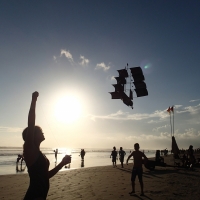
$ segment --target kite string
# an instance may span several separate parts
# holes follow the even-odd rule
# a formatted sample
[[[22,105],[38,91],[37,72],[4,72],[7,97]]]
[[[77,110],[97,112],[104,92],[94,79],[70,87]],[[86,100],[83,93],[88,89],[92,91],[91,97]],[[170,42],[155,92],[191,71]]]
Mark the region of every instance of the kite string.
[[[55,142],[57,147],[58,146],[59,148],[59,143],[54,134],[53,135],[52,127],[51,129],[50,125],[48,121],[46,121],[47,126],[51,133],[54,139],[54,144]],[[42,108],[43,113],[45,113],[43,107]]]

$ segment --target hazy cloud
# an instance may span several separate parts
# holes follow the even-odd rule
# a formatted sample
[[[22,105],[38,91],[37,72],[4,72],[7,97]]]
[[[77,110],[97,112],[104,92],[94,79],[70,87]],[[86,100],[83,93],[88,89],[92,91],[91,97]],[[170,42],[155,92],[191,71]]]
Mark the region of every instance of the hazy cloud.
[[[195,99],[197,100],[191,100],[188,102],[193,102],[200,101],[200,99]]]
[[[181,105],[175,105],[174,108],[177,109],[183,106]]]
[[[97,64],[95,69],[104,69],[102,70],[106,71],[111,68],[109,67],[111,66],[106,66],[104,62]]]
[[[112,75],[111,80],[115,80],[116,82],[116,80],[114,76],[113,77]]]
[[[178,110],[177,113],[184,113],[197,114],[200,110],[200,104],[199,104],[195,106],[190,106],[186,107],[181,110]]]
[[[0,133],[14,133],[21,132],[24,130],[22,128],[16,127],[5,127],[1,126],[0,129]]]
[[[128,136],[124,138],[127,140],[137,140],[141,141],[148,140],[158,140],[169,139],[171,136],[172,135],[167,132],[162,132],[158,135],[146,134],[142,134],[138,136]]]
[[[127,113],[129,112],[124,112],[120,110],[115,113],[112,113],[108,115],[100,116],[91,115],[87,116],[89,117],[93,120],[98,119],[102,119],[119,120],[124,120],[122,121],[131,120],[142,120],[152,118],[158,118],[160,120],[164,121],[170,115],[165,111],[167,110],[161,111],[158,110],[153,113],[150,114],[146,113],[140,114],[142,113],[133,114]]]
[[[70,62],[73,62],[73,58],[71,53],[70,52],[63,49],[61,49],[60,58],[63,54]]]
[[[89,63],[89,59],[86,59],[84,56],[80,55],[81,62],[79,64],[83,66],[87,66]]]
[[[190,129],[186,129],[184,133],[176,133],[176,137],[178,138],[185,139],[198,139],[199,141],[200,131],[197,131],[197,130],[193,128],[188,128]]]
[[[162,126],[153,128],[153,131],[157,132],[158,131],[161,129],[163,129],[169,127],[169,125],[166,125]]]

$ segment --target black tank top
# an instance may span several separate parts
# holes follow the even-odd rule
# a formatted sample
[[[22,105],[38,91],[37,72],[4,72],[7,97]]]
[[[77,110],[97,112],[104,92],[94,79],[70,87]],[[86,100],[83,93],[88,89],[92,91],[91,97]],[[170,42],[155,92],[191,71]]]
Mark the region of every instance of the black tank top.
[[[39,154],[38,158],[34,164],[29,167],[28,166],[28,171],[30,179],[30,182],[29,187],[24,198],[24,200],[30,200],[41,197],[44,199],[46,199],[48,193],[49,187],[49,177],[48,175],[49,161],[46,157],[46,156],[41,153],[43,152],[39,152]]]

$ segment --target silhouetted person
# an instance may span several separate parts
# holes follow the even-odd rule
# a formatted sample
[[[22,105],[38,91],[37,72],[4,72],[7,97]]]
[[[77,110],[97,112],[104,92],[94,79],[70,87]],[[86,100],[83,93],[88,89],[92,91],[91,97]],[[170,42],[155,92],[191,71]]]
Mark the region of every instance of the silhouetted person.
[[[190,168],[194,168],[193,167],[195,163],[195,159],[193,147],[194,146],[190,145],[188,151],[188,160],[190,164]]]
[[[120,147],[119,155],[119,159],[121,163],[121,167],[123,168],[124,157],[126,154],[126,152],[122,149],[124,148]]]
[[[84,160],[85,153],[84,149],[81,149],[80,156],[81,154],[81,159]]]
[[[21,159],[21,164],[22,166],[22,162],[24,161],[24,156],[19,154],[18,155],[16,163],[18,164]]]
[[[143,187],[143,181],[142,177],[143,173],[143,167],[142,169],[143,160],[142,158],[146,159],[144,161],[146,162],[148,159],[144,153],[140,151],[139,152],[139,147],[140,148],[138,143],[135,143],[134,146],[135,151],[132,152],[131,155],[128,156],[127,161],[127,165],[129,160],[133,155],[134,162],[133,167],[131,180],[132,182],[132,191],[128,194],[134,194],[135,192],[135,179],[137,175],[140,183],[141,191],[141,196],[145,195],[144,194]]]
[[[167,156],[168,154],[168,152],[167,147],[164,151],[164,156]]]
[[[187,162],[188,160],[186,154],[184,153],[182,157],[182,166],[185,167],[187,166]]]
[[[164,158],[160,156],[160,150],[156,150],[155,160],[157,163],[164,162]]]
[[[117,153],[116,148],[114,145],[113,150],[111,153],[110,158],[112,157],[113,168],[114,167],[118,167],[116,165]]]
[[[58,150],[57,148],[55,151],[54,149],[55,157],[55,164],[57,162],[57,158]]]
[[[39,95],[39,93],[35,91],[32,95],[32,99],[29,112],[28,119],[28,127],[24,129],[22,135],[24,142],[23,148],[24,152],[24,157],[26,164],[28,168],[28,173],[30,178],[30,182],[29,187],[25,195],[24,200],[31,200],[36,199],[41,200],[45,200],[47,196],[49,188],[49,179],[55,175],[63,166],[71,162],[71,157],[67,155],[63,158],[61,162],[53,169],[49,171],[49,161],[46,157],[40,150],[40,145],[43,140],[45,140],[44,135],[42,130],[39,126],[35,126],[35,112],[36,102]]]

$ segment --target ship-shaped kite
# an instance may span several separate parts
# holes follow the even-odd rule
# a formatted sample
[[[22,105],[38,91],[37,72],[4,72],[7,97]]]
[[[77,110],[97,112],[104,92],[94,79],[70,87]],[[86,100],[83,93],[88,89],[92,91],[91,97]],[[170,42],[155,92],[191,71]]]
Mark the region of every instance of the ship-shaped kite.
[[[135,90],[137,97],[141,97],[149,95],[148,94],[146,83],[143,81],[145,80],[141,67],[138,67],[128,68],[128,63],[126,68],[124,69],[117,70],[119,74],[119,77],[113,77],[116,79],[117,83],[118,84],[113,84],[115,91],[113,92],[108,92],[111,94],[111,98],[114,99],[121,99],[123,102],[125,104],[133,109],[133,92],[132,88],[134,84],[135,88],[134,90]],[[127,96],[127,94],[129,90],[129,94]],[[129,89],[126,88],[129,86]],[[128,72],[129,70],[129,74]]]

